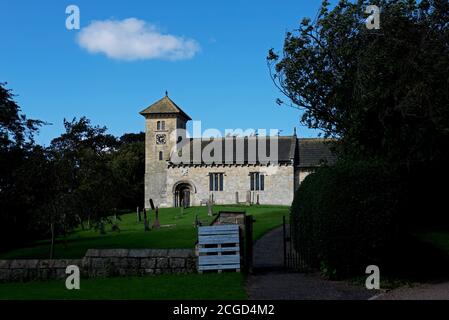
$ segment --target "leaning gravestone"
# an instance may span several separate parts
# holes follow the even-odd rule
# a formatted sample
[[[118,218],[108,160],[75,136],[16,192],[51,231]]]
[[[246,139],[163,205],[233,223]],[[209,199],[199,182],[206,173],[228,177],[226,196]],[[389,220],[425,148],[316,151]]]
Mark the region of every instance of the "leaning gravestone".
[[[144,229],[145,233],[146,231],[150,231],[149,225],[147,217],[147,213],[146,209],[143,210],[144,216]]]

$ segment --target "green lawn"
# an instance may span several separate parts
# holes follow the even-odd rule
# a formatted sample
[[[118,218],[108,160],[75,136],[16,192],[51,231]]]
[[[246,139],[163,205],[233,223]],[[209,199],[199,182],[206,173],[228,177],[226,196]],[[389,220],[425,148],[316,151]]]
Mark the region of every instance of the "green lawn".
[[[239,273],[216,274],[166,275],[143,277],[128,277],[85,279],[81,279],[81,290],[67,290],[63,281],[37,281],[25,283],[6,283],[0,284],[0,299],[108,299],[221,299],[225,300],[234,299],[245,299],[244,276]],[[56,258],[82,258],[88,248],[193,248],[196,241],[197,230],[193,226],[195,214],[198,214],[199,218],[204,224],[208,224],[213,218],[207,216],[207,207],[195,207],[184,210],[183,216],[180,209],[171,208],[160,210],[160,223],[164,227],[144,233],[142,222],[138,224],[135,213],[122,215],[118,223],[121,229],[120,233],[111,231],[111,225],[107,226],[107,233],[103,236],[92,230],[75,230],[65,241],[58,239],[55,252]],[[214,206],[214,212],[228,210],[241,211],[245,210],[249,214],[253,215],[256,220],[254,224],[254,240],[258,239],[265,233],[281,224],[283,215],[288,216],[289,208],[282,206]],[[48,258],[49,246],[49,241],[40,241],[29,247],[14,250],[0,254],[0,259],[25,258]]]
[[[180,208],[172,208],[160,209],[160,222],[162,226],[160,229],[144,232],[143,222],[138,224],[135,213],[126,214],[121,216],[122,221],[118,221],[121,231],[112,233],[110,224],[107,228],[107,233],[103,236],[93,230],[77,230],[67,237],[65,241],[58,239],[55,248],[55,258],[82,258],[85,254],[87,249],[92,248],[100,249],[111,248],[193,248],[197,237],[197,231],[193,226],[195,214],[198,214],[199,219],[206,225],[213,219],[207,216],[207,207],[201,207],[187,208],[182,216]],[[214,206],[214,212],[228,210],[245,211],[256,219],[254,226],[254,239],[256,240],[268,231],[282,224],[282,216],[289,214],[289,207],[281,206]],[[40,241],[31,246],[6,252],[0,254],[0,259],[29,258],[48,258],[49,252],[49,241]]]
[[[58,281],[0,284],[0,300],[61,300],[74,299],[93,300],[97,299],[112,300],[118,299],[123,300],[127,299],[140,300],[144,299],[165,300],[191,299],[198,300],[235,300],[246,299],[246,293],[244,289],[244,276],[239,273],[224,273],[220,274],[165,275],[144,277],[81,279],[80,290],[66,290],[64,280]]]

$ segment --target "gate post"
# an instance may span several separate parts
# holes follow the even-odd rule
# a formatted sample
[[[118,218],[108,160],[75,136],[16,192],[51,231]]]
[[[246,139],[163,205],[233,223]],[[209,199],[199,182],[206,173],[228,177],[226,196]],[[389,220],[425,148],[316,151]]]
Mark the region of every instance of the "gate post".
[[[247,215],[249,216],[245,216],[245,222],[244,220],[245,228],[245,235],[244,246],[245,244],[244,253],[244,258],[245,268],[244,268],[247,273],[252,273],[253,271],[253,223],[254,221],[252,215]]]
[[[287,255],[286,238],[286,220],[284,215],[283,218],[283,250],[284,264],[284,268],[287,268]]]

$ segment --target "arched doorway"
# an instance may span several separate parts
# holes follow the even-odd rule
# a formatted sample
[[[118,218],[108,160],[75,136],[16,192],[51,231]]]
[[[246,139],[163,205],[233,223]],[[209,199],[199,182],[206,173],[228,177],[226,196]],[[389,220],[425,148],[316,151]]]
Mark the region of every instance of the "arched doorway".
[[[174,206],[177,207],[182,207],[186,208],[190,206],[191,202],[191,196],[192,188],[190,184],[186,183],[181,183],[176,186],[174,194]]]

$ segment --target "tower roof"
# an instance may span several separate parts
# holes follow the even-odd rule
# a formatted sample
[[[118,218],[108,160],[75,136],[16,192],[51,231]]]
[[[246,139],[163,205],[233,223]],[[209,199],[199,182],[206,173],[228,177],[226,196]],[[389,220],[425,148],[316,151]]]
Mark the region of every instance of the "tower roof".
[[[163,98],[148,107],[139,113],[144,116],[155,114],[177,114],[183,117],[187,120],[193,120],[178,106],[168,97],[167,93]]]

